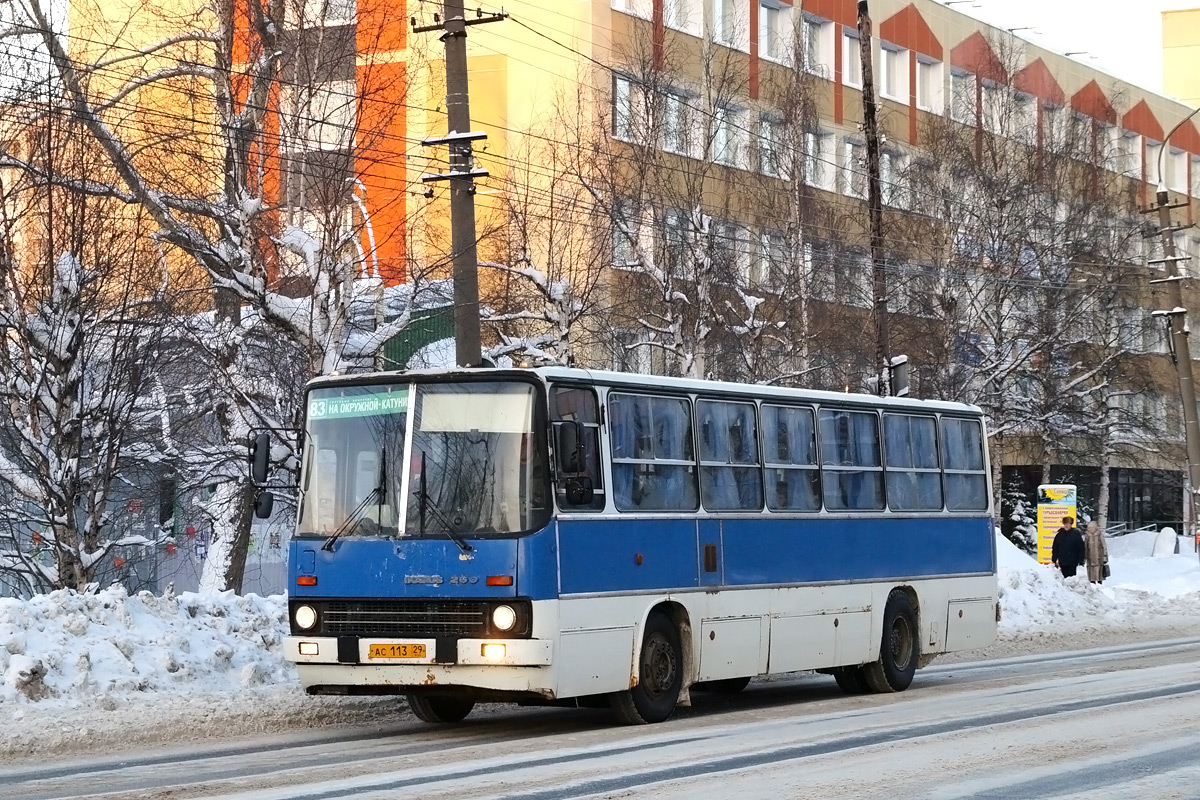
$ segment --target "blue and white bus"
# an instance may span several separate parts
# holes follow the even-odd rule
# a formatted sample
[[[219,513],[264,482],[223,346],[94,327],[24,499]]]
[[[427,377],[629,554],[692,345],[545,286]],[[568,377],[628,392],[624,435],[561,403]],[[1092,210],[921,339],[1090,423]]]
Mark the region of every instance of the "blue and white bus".
[[[627,724],[663,721],[696,690],[739,691],[753,676],[800,671],[828,672],[846,692],[899,692],[938,653],[983,647],[994,640],[997,619],[996,564],[985,428],[980,410],[969,405],[561,368],[399,372],[317,378],[307,388],[298,525],[289,552],[290,627],[285,650],[310,694],[403,694],[418,717],[429,722],[460,722],[478,701],[607,705]]]

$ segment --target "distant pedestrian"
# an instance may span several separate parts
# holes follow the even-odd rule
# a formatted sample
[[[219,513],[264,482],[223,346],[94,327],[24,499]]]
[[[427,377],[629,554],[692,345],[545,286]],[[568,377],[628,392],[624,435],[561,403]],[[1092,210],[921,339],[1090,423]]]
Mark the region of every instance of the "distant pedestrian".
[[[1086,526],[1085,542],[1088,578],[1093,583],[1102,583],[1106,576],[1108,561],[1108,554],[1104,535],[1096,521],[1090,521]]]
[[[1059,568],[1065,578],[1075,576],[1079,566],[1085,562],[1086,552],[1086,545],[1082,534],[1074,525],[1074,521],[1072,517],[1067,516],[1062,518],[1062,523],[1054,538],[1052,545],[1052,563]]]

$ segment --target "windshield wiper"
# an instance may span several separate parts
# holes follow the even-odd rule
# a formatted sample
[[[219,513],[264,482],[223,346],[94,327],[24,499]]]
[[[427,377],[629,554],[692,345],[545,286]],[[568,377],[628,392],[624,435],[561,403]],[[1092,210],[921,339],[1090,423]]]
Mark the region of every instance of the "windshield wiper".
[[[445,528],[446,535],[465,553],[471,553],[474,548],[452,529],[451,525],[437,505],[429,503],[426,480],[426,452],[421,451],[421,471],[418,491],[418,501],[420,532],[423,536],[426,532],[426,515],[427,511],[431,512],[437,522]]]
[[[343,522],[324,543],[320,549],[332,552],[334,543],[342,536],[355,530],[369,518],[358,516],[372,501],[377,500],[378,504],[376,523],[377,530],[382,530],[382,510],[386,493],[386,464],[385,451],[380,450],[380,469],[378,483],[350,513]]]

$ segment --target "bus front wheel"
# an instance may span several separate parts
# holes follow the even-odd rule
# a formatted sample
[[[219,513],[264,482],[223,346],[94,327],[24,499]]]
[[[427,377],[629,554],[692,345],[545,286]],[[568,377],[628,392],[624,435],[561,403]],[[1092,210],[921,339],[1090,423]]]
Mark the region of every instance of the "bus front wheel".
[[[409,694],[407,698],[408,704],[414,715],[419,719],[428,723],[456,723],[462,721],[471,711],[475,703],[474,699],[467,695],[437,695]]]
[[[660,612],[652,612],[648,618],[639,657],[638,683],[629,690],[613,693],[610,697],[610,704],[619,720],[626,724],[644,724],[665,721],[673,712],[681,693],[683,674],[683,658],[679,633],[668,616]]]
[[[913,679],[920,654],[919,633],[915,611],[907,594],[899,590],[892,590],[885,605],[879,660],[863,666],[863,674],[867,683],[874,692],[883,693],[902,691],[909,687]]]

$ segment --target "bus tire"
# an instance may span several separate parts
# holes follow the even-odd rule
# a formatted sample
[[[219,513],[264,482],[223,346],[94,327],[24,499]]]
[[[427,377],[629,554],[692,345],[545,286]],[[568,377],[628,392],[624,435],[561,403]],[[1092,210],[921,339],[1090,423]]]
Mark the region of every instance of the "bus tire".
[[[885,606],[879,659],[863,667],[864,677],[871,690],[881,694],[906,690],[912,682],[920,656],[919,630],[915,611],[907,594],[899,590],[892,590]]]
[[[619,721],[631,725],[662,722],[671,716],[681,693],[683,678],[683,658],[679,633],[667,615],[657,611],[651,613],[648,618],[638,660],[638,682],[631,689],[610,694],[610,704]]]
[[[417,718],[428,723],[457,723],[466,718],[473,708],[475,700],[467,694],[446,695],[407,694],[407,699],[410,709]]]
[[[832,672],[838,687],[845,693],[851,695],[867,693],[871,688],[866,679],[863,666],[857,665],[855,666],[846,666],[834,668]]]

